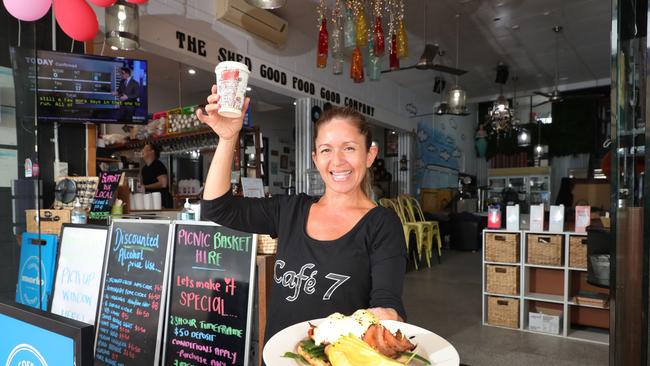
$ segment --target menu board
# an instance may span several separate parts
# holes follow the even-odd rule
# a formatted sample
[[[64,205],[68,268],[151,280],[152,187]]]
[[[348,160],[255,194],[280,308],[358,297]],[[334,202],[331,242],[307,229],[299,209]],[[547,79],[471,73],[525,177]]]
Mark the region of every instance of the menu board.
[[[116,192],[123,173],[121,172],[102,172],[100,175],[96,193],[93,199],[90,209],[89,219],[95,221],[108,219],[111,209],[116,197]]]
[[[174,243],[174,256],[169,293],[167,325],[165,334],[164,365],[248,365],[248,356],[250,337],[256,246],[256,235],[237,231],[210,223],[201,223],[191,224],[179,223],[175,226]]]
[[[125,366],[130,365],[158,365],[161,344],[163,315],[161,301],[165,297],[168,260],[168,246],[170,230],[170,220],[114,220],[111,227],[104,283],[101,299],[95,345],[95,365]]]
[[[61,237],[60,251],[55,280],[51,312],[95,326],[100,287],[102,280],[102,275],[108,230],[106,226],[76,225],[64,224]]]

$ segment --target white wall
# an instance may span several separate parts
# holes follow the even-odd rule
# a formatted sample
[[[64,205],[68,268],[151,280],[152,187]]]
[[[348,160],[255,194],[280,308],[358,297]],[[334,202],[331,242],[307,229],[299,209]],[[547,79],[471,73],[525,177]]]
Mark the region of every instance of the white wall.
[[[417,146],[418,150],[416,164],[417,169],[416,187],[423,188],[433,188],[456,187],[458,172],[474,175],[485,175],[485,160],[476,157],[474,139],[478,121],[478,104],[468,104],[469,115],[465,116],[445,115],[437,115],[419,120],[420,127],[418,131]],[[431,134],[437,135],[432,139]]]

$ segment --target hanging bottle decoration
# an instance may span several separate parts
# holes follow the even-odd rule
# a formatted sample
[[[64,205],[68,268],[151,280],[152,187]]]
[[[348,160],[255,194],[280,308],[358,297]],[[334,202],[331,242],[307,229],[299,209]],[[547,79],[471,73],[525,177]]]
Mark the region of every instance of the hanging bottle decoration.
[[[344,62],[343,58],[333,58],[332,61],[332,73],[335,75],[339,75],[343,73]]]
[[[373,32],[374,54],[379,57],[383,56],[385,51],[385,42],[383,30],[380,16],[375,17],[375,22]]]
[[[397,52],[397,38],[396,34],[392,34],[391,37],[391,44],[389,58],[389,66],[391,70],[397,70],[400,68],[398,55]]]
[[[317,49],[317,68],[325,68],[327,64],[328,50],[328,41],[327,20],[323,16],[321,23],[319,34]]]
[[[362,54],[364,63],[364,67],[365,75],[369,77],[370,65],[370,61],[372,56],[373,58],[373,43],[372,38],[369,38],[367,44],[368,42],[368,47],[367,47],[362,50]]]
[[[364,81],[363,61],[360,48],[356,47],[353,52],[352,56],[351,69],[351,77],[355,83],[360,83]]]
[[[399,29],[397,35],[397,55],[400,59],[408,57],[408,40],[403,21],[400,21],[399,25]]]
[[[351,7],[351,3],[346,4],[346,13],[343,28],[343,34],[344,44],[343,42],[344,49],[353,50],[356,45],[356,31],[352,8]]]
[[[395,2],[394,8],[397,13],[394,26],[395,26],[394,30],[397,35],[397,50],[398,58],[402,59],[408,57],[408,41],[407,34],[405,30],[404,19],[404,0],[394,0]]]
[[[367,25],[364,12],[362,7],[359,7],[357,11],[356,34],[356,46],[362,48],[367,46],[367,38],[366,33]]]
[[[371,81],[376,81],[380,79],[381,69],[381,59],[376,53],[376,48],[372,39],[369,42],[369,59],[366,67],[368,76]]]
[[[331,62],[333,74],[338,75],[343,73],[343,49],[342,42],[343,10],[341,0],[336,0],[331,15],[331,21],[332,25],[331,28],[329,44],[331,52],[332,60]]]

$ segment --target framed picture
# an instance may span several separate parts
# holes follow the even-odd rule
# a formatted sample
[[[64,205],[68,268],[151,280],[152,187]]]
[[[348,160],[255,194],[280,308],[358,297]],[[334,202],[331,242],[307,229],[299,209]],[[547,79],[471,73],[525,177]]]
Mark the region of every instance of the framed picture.
[[[285,170],[289,168],[289,166],[288,161],[289,163],[288,155],[281,155],[280,158],[280,169],[284,169]]]
[[[278,163],[276,162],[271,162],[271,169],[270,167],[271,174],[275,175],[278,174]]]
[[[271,156],[277,156],[279,155],[279,151],[277,150],[271,150]]]
[[[284,146],[283,149],[283,153],[285,154],[289,154],[291,152],[291,148],[287,146]]]
[[[386,157],[394,157],[398,156],[398,135],[397,131],[392,130],[388,129],[384,129],[384,142],[385,146],[384,155]]]

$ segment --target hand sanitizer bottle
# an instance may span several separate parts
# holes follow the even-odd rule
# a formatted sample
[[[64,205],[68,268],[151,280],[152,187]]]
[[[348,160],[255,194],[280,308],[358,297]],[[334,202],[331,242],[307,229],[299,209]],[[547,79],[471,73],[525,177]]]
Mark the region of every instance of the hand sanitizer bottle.
[[[195,220],[195,214],[191,207],[190,203],[188,198],[187,197],[185,202],[183,210],[181,212],[181,220]]]
[[[75,202],[74,207],[71,213],[71,222],[75,224],[86,224],[87,222],[87,217],[86,212],[82,206],[78,198],[76,198]]]

